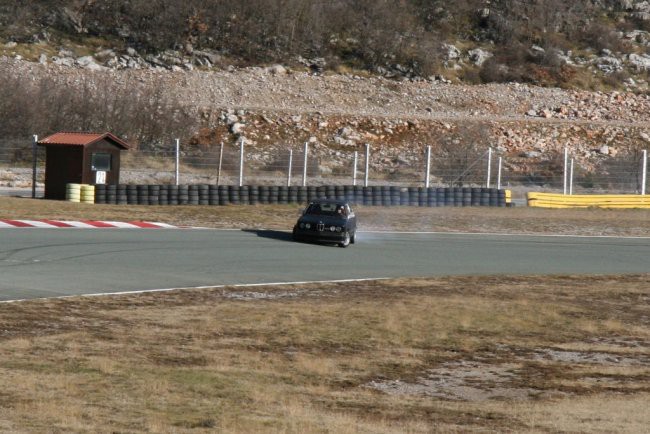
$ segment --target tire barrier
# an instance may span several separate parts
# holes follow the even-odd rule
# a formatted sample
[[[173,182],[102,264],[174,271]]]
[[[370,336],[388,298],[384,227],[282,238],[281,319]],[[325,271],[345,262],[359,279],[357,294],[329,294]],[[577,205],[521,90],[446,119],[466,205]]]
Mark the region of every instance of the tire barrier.
[[[179,203],[179,186],[177,185],[169,185],[168,194],[168,204],[171,205],[178,205]]]
[[[160,186],[158,185],[149,185],[147,201],[149,205],[159,205],[160,203]]]
[[[70,183],[66,185],[66,201],[73,202],[80,202],[81,192],[81,184]]]
[[[169,185],[160,185],[158,186],[159,190],[159,196],[158,205],[169,205]]]
[[[270,187],[268,186],[259,186],[258,191],[259,189],[259,200],[260,204],[269,204],[270,202]]]
[[[137,185],[136,188],[136,195],[137,199],[136,200],[138,205],[148,205],[149,203],[148,196],[149,198],[149,186],[147,185]]]
[[[99,204],[103,204],[107,203],[107,186],[105,185],[96,185],[95,188],[95,192],[94,203]],[[115,188],[114,184],[111,187]]]
[[[72,183],[68,183],[66,186],[66,200],[70,202],[81,203],[96,203],[96,198],[99,194],[100,203],[106,203],[106,192],[105,188],[101,188],[98,193],[94,185]]]
[[[255,186],[210,185],[206,184],[179,185],[101,185],[84,187],[79,184],[68,184],[66,192],[66,200],[79,202],[92,200],[93,203],[103,204],[176,205],[213,205],[302,204],[321,198],[330,198],[349,201],[352,205],[381,206],[444,207],[458,207],[479,206],[506,207],[511,199],[507,190],[499,190],[495,188],[461,188],[377,186],[366,187],[358,186],[269,186],[265,185]],[[625,198],[638,196],[626,195]]]

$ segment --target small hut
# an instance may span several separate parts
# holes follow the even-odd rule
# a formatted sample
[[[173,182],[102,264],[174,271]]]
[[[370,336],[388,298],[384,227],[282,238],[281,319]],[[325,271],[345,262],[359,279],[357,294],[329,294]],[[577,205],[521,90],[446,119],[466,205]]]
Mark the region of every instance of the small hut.
[[[45,180],[45,198],[65,200],[66,195],[66,187],[67,183],[92,184],[119,184],[121,150],[129,150],[131,146],[111,133],[59,132],[39,141],[37,145],[45,147],[46,151]]]

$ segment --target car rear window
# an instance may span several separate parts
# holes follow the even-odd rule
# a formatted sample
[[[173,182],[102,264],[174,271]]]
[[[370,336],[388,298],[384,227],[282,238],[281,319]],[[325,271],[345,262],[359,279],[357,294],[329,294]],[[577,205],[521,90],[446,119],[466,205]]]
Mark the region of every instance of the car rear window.
[[[306,215],[341,215],[345,213],[345,206],[339,205],[332,203],[313,203],[309,205],[306,211]]]

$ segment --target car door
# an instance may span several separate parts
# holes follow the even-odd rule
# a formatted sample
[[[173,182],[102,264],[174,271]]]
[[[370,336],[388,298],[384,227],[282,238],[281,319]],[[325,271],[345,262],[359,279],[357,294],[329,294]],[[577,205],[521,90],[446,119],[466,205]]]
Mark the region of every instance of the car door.
[[[346,205],[346,209],[348,218],[347,220],[346,227],[347,231],[353,234],[356,232],[357,220],[356,215],[349,205]]]

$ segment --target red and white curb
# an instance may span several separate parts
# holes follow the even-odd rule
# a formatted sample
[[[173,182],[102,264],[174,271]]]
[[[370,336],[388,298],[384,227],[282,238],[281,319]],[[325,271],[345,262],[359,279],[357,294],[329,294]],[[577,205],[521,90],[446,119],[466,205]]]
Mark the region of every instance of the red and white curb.
[[[163,223],[136,221],[129,222],[107,221],[96,221],[92,220],[72,221],[44,220],[18,220],[0,219],[0,228],[111,228],[134,229],[174,229],[180,227]]]

